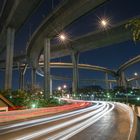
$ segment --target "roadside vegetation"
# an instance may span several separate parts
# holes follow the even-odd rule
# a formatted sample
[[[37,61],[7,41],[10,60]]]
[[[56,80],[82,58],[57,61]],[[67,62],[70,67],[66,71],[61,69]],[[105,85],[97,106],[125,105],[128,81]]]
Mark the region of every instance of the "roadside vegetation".
[[[36,108],[46,107],[50,107],[62,105],[66,104],[66,102],[58,100],[57,98],[52,98],[54,97],[47,99],[46,98],[45,100],[44,95],[42,91],[29,91],[17,90],[13,91],[9,90],[2,90],[4,91],[0,91],[1,96],[2,95],[15,105],[17,108],[18,109]]]

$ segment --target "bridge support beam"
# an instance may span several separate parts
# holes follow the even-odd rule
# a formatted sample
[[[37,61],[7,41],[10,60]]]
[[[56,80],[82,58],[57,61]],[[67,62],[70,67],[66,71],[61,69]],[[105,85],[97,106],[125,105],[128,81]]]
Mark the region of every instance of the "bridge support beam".
[[[78,88],[79,84],[79,78],[78,67],[79,57],[79,53],[77,52],[73,52],[72,55],[73,71],[73,75],[72,86],[72,91],[73,93],[77,93]]]
[[[108,92],[109,88],[108,77],[108,73],[105,73],[105,77],[106,89]]]
[[[45,38],[44,41],[44,94],[45,98],[50,98],[50,39],[49,38]]]
[[[109,89],[112,89],[112,82],[110,82],[109,85]]]
[[[14,47],[15,33],[15,29],[11,28],[9,28],[7,29],[7,33],[6,48],[6,63],[5,78],[5,90],[10,89],[12,89],[12,74],[13,60]]]
[[[50,79],[50,96],[52,97],[53,96],[52,93],[52,76]]]
[[[24,90],[24,78],[27,68],[28,64],[27,66],[27,63],[23,69],[22,68],[21,69],[19,65],[19,89]]]
[[[24,88],[24,78],[23,69],[20,69],[19,72],[19,89],[23,90]]]
[[[31,70],[31,84],[32,90],[36,84],[36,70],[37,69],[33,68]]]
[[[126,78],[124,72],[121,72],[121,73],[118,79],[118,86],[123,86],[121,87],[127,88],[127,83]]]

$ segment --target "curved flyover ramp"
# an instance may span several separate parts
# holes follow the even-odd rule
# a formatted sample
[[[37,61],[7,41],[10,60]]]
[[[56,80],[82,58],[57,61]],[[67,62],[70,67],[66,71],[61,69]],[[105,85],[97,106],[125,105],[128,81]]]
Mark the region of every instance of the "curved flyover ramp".
[[[140,55],[137,56],[129,60],[120,66],[117,72],[119,74],[123,71],[125,70],[132,65],[136,63],[140,62]]]
[[[107,46],[123,42],[132,39],[132,32],[131,34],[130,30],[126,29],[125,26],[129,21],[130,19],[121,22],[106,30],[102,31],[97,31],[91,32],[87,34],[74,39],[71,43],[63,45],[53,46],[51,48],[51,57],[54,58],[60,57],[64,56],[69,55],[74,51],[82,52],[86,51],[103,47],[107,47]],[[133,19],[132,17],[131,21]]]
[[[78,68],[81,69],[93,70],[94,71],[99,71],[111,74],[113,76],[117,75],[116,74],[116,72],[110,69],[104,67],[92,65],[86,64],[78,64]],[[51,68],[73,68],[73,64],[71,63],[65,63],[55,62],[51,62],[50,65]],[[44,67],[44,63],[39,63],[40,68],[41,67]],[[39,73],[43,75],[44,73],[42,70],[37,72],[39,72]]]
[[[43,49],[44,43],[44,37],[52,38],[62,31],[65,28],[80,17],[84,15],[90,11],[93,10],[107,1],[109,0],[95,0],[97,1],[90,0],[92,1],[86,0],[79,0],[81,1],[73,0],[64,0],[60,5],[51,15],[47,17],[44,21],[34,33],[31,39],[31,40],[27,46],[27,54],[30,59],[30,60],[34,67],[36,67],[38,66],[37,61],[38,63],[38,58],[40,54]]]

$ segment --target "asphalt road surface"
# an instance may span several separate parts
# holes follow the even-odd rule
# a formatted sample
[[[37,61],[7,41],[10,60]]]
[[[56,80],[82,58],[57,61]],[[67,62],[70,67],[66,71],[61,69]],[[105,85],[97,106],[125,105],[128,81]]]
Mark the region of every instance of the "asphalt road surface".
[[[115,105],[113,103],[101,102],[95,102],[97,103],[92,106],[88,107],[87,108],[74,111],[68,113],[60,114],[54,116],[46,117],[38,117],[37,119],[20,121],[14,123],[1,126],[0,127],[0,140],[67,140],[65,139],[74,140],[127,140],[129,135],[130,129],[130,121],[129,114],[128,110],[124,108],[120,105],[119,104]]]

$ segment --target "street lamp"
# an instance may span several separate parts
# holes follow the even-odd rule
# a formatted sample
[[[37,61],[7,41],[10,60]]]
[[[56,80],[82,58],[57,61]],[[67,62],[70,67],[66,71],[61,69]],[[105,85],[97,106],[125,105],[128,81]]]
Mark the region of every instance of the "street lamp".
[[[62,33],[63,34],[59,34],[59,38],[61,41],[65,41],[66,39],[66,35]]]
[[[58,89],[59,92],[62,88],[60,86],[56,89]]]
[[[101,26],[105,28],[106,28],[108,24],[108,20],[106,19],[102,19],[100,22]]]

